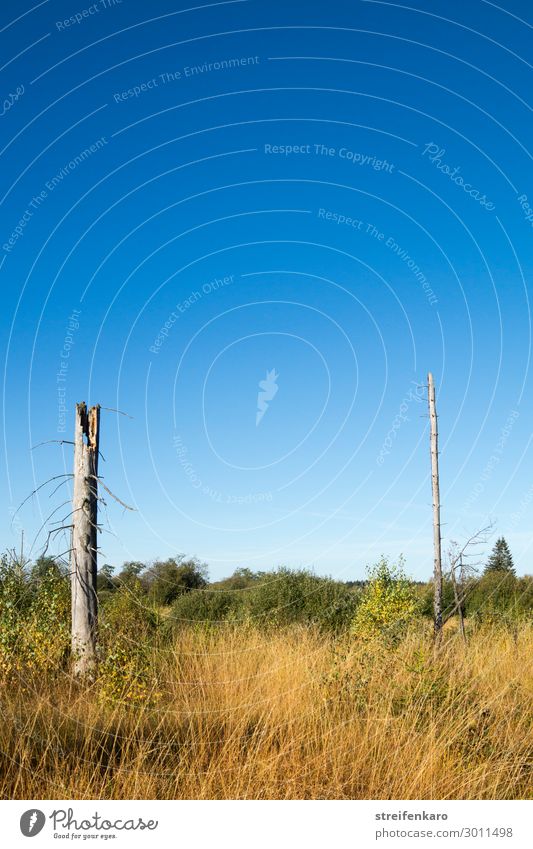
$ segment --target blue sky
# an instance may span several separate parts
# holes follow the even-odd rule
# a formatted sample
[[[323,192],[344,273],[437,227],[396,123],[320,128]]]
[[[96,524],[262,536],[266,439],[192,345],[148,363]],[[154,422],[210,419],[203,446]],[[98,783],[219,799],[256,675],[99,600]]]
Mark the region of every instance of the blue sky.
[[[129,413],[101,412],[104,483],[137,512],[125,511],[108,496],[100,561],[144,560],[185,552],[208,562],[214,578],[240,567],[308,566],[344,578],[358,578],[380,554],[405,555],[409,573],[425,579],[432,570],[431,502],[425,393],[420,387],[432,369],[438,387],[444,548],[492,521],[510,543],[519,572],[531,572],[533,508],[530,296],[533,234],[528,45],[531,13],[527,2],[431,2],[408,7],[385,2],[233,2],[190,5],[173,2],[24,2],[2,9],[1,267],[3,302],[0,324],[4,359],[2,535],[4,547],[18,544],[22,528],[35,554],[44,543],[46,520],[67,514],[68,487],[45,486],[11,521],[16,507],[41,481],[71,471],[71,445],[39,442],[71,439],[74,403],[83,400]],[[56,551],[68,549],[68,537],[57,536]]]

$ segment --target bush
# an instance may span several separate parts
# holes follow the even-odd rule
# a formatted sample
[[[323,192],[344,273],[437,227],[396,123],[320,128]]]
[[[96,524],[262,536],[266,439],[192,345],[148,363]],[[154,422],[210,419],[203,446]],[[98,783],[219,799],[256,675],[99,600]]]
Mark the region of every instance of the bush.
[[[227,621],[251,621],[258,625],[316,624],[320,627],[331,629],[341,629],[351,623],[357,603],[357,593],[349,589],[345,585],[330,578],[319,577],[306,570],[294,571],[283,568],[273,572],[255,574],[247,571],[246,575],[239,574],[217,585],[217,589],[206,589],[181,596],[172,607],[172,616],[175,623],[190,621],[216,622]]]
[[[124,562],[121,570],[116,577],[111,577],[112,570],[107,569],[108,577],[115,586],[125,586],[136,582],[142,572],[145,568],[145,564],[138,561],[128,561]]]
[[[293,571],[283,568],[265,576],[245,594],[246,599],[245,603],[247,615],[259,624],[285,625],[293,623],[316,624],[320,627],[340,629],[349,623],[353,617],[357,602],[357,595],[343,584],[330,578],[317,576],[306,570]]]
[[[117,587],[117,580],[114,575],[113,567],[108,564],[104,564],[98,571],[97,576],[97,593],[99,602],[103,602],[108,599],[109,595],[115,591]]]
[[[99,642],[100,662],[98,679],[101,697],[104,701],[121,702],[128,704],[137,704],[141,702],[150,702],[154,699],[156,690],[151,672],[150,659],[159,625],[161,620],[156,611],[149,605],[139,578],[131,580],[112,594],[101,608]]]
[[[254,572],[248,568],[238,568],[231,576],[211,584],[214,589],[240,590],[247,588],[261,580],[264,574],[261,572]]]
[[[244,606],[241,592],[205,589],[200,591],[183,594],[177,599],[172,608],[171,618],[172,624],[177,624],[191,622],[209,622],[214,623],[224,621],[234,621],[244,618]]]
[[[525,618],[533,619],[533,576],[524,576],[517,580],[517,602]]]
[[[497,622],[520,617],[525,611],[524,601],[526,596],[519,592],[520,582],[511,571],[506,571],[493,569],[485,572],[481,578],[476,581],[467,597],[466,606],[467,615],[474,617],[481,622]]]
[[[384,638],[396,642],[404,635],[409,625],[420,612],[420,607],[415,589],[404,573],[402,560],[396,565],[390,565],[387,559],[383,557],[379,563],[369,569],[369,582],[363,592],[353,621],[352,630],[353,634],[364,639]]]
[[[64,666],[68,653],[70,642],[70,588],[67,575],[52,558],[39,559],[29,575],[26,568],[14,558],[3,555],[0,565],[0,677],[7,679],[14,675],[26,675],[33,672],[42,673],[53,673]]]
[[[156,561],[143,576],[142,580],[152,600],[158,605],[168,605],[175,601],[178,597],[190,591],[204,588],[207,584],[207,566],[194,558],[186,561],[182,555],[175,558],[171,558],[165,561]]]

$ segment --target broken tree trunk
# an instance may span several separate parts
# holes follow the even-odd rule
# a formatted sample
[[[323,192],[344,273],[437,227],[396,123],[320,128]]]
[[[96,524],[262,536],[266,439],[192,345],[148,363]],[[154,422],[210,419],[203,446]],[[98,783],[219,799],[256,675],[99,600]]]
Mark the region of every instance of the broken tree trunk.
[[[100,407],[95,405],[87,411],[86,403],[76,404],[76,416],[74,438],[73,524],[71,562],[71,587],[72,609],[71,643],[74,675],[92,676],[96,665],[97,611],[96,576],[97,572],[97,483],[98,467]]]
[[[435,398],[435,389],[432,373],[428,373],[428,394],[430,425],[430,442],[433,512],[434,567],[434,633],[436,640],[440,637],[442,626],[442,590],[443,586],[442,577],[441,544],[440,511],[439,473],[438,456],[438,428]]]

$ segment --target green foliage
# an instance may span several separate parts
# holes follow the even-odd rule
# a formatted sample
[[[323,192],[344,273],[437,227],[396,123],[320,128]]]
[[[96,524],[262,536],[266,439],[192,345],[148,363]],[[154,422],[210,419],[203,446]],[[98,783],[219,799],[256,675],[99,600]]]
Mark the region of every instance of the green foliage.
[[[152,657],[161,640],[170,638],[174,629],[193,622],[216,626],[222,623],[250,623],[271,629],[296,624],[336,632],[346,641],[347,659],[336,659],[332,675],[348,675],[343,687],[351,700],[365,687],[365,673],[359,668],[354,679],[350,645],[363,652],[379,652],[385,644],[392,652],[418,615],[433,616],[433,584],[415,584],[406,578],[402,560],[395,566],[384,558],[369,571],[368,581],[349,584],[316,575],[309,571],[282,568],[269,572],[255,572],[243,567],[224,580],[208,584],[206,564],[181,556],[156,562],[149,568],[139,561],[126,562],[117,576],[108,564],[98,572],[99,620],[99,693],[106,703],[153,704],[159,689]],[[70,590],[68,572],[51,557],[42,557],[32,566],[19,563],[14,555],[0,558],[0,680],[54,673],[67,667],[70,644]],[[466,614],[474,623],[498,623],[514,628],[519,620],[533,616],[533,577],[517,578],[505,540],[499,540],[484,575],[466,586]],[[444,581],[443,611],[454,607],[452,582]],[[425,697],[436,688],[434,681],[427,682],[425,669],[417,675],[422,683],[416,685]],[[356,643],[351,636],[363,638]]]
[[[219,622],[224,621],[249,621],[266,626],[279,626],[292,623],[313,624],[323,628],[341,629],[351,623],[357,603],[357,593],[330,578],[317,576],[306,570],[293,571],[282,568],[268,573],[253,573],[248,570],[237,573],[226,581],[220,582],[213,588],[209,588],[180,597],[173,606],[172,617],[176,622],[189,621]]]
[[[16,561],[3,554],[0,563],[0,676],[5,679],[20,668],[19,650],[22,644],[23,624],[27,616],[30,599],[23,567]]]
[[[235,571],[230,577],[213,583],[198,591],[183,593],[176,600],[172,608],[172,615],[170,621],[172,627],[191,622],[200,622],[214,624],[220,623],[225,621],[230,622],[243,621],[246,617],[246,593],[242,592],[261,580],[263,573],[255,573],[245,567]]]
[[[196,592],[185,593],[178,597],[172,608],[171,623],[176,624],[191,622],[205,622],[216,623],[224,621],[234,621],[244,618],[244,607],[242,595],[240,592],[206,589]]]
[[[139,578],[131,578],[112,594],[102,606],[100,613],[99,649],[101,658],[98,679],[100,695],[104,702],[122,702],[129,704],[150,703],[156,699],[157,690],[151,672],[150,657],[160,621],[157,611],[147,603],[145,592]]]
[[[479,621],[490,622],[502,621],[517,618],[526,613],[527,607],[527,595],[520,592],[520,581],[515,577],[514,572],[507,570],[491,569],[485,571],[482,577],[476,581],[467,597],[466,606],[466,615],[474,617]]]
[[[49,559],[47,564],[38,561],[39,569],[37,578],[32,574],[33,597],[29,613],[29,626],[27,634],[35,666],[41,670],[56,670],[65,664],[68,655],[70,643],[70,618],[71,596],[68,576],[55,561]]]
[[[229,577],[213,583],[211,585],[213,589],[236,590],[244,589],[261,580],[264,574],[260,572],[254,572],[248,568],[239,568]]]
[[[341,628],[351,620],[357,603],[357,596],[342,584],[329,578],[317,576],[306,570],[293,571],[282,568],[275,572],[265,575],[245,594],[246,598],[245,603],[247,616],[260,624],[284,625],[296,622],[304,624],[316,623],[319,627]]]
[[[496,542],[485,568],[485,574],[492,572],[500,572],[508,573],[516,575],[512,556],[506,540],[501,536]]]
[[[517,580],[517,602],[520,610],[524,618],[528,618],[533,619],[533,576],[524,576]]]
[[[97,576],[97,593],[100,601],[108,597],[108,595],[116,590],[117,584],[116,578],[114,576],[114,571],[112,566],[108,564],[104,564],[98,571]]]
[[[434,612],[434,586],[432,581],[425,584],[414,584],[413,589],[419,601],[419,610],[420,614],[429,618],[433,618]],[[451,580],[445,578],[443,582],[442,601],[442,605],[444,617],[455,608],[455,599]]]
[[[156,561],[150,568],[143,577],[143,582],[147,589],[150,597],[157,605],[170,605],[180,596],[191,591],[202,589],[207,585],[207,566],[194,558],[186,560],[181,555],[176,558],[170,558],[165,561]]]
[[[402,636],[421,610],[414,587],[405,575],[402,560],[396,565],[391,565],[384,556],[379,563],[369,569],[369,581],[363,593],[353,621],[352,631],[355,636],[370,640],[383,637],[394,642]]]
[[[40,558],[30,572],[14,558],[3,556],[0,565],[0,677],[7,679],[15,675],[27,675],[31,673],[55,673],[65,664],[70,642],[70,590],[68,578],[58,564],[51,558]]]
[[[115,581],[116,585],[126,585],[136,581],[140,574],[145,568],[145,564],[138,561],[126,561],[123,565],[121,570],[117,576]]]
[[[60,578],[65,578],[66,576],[65,569],[61,567],[59,563],[52,557],[48,556],[40,556],[30,570],[30,583],[35,585],[42,579],[49,579],[53,576]]]

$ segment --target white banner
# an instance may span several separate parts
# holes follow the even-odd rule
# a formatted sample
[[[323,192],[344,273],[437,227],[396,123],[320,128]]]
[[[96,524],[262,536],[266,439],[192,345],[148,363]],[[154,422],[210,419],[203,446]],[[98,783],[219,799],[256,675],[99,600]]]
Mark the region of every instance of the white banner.
[[[362,849],[369,847],[467,847],[486,846],[519,849],[530,849],[533,845],[533,801],[408,801],[75,801],[4,801],[0,803],[2,822],[2,845],[6,847],[45,847],[77,844],[84,845],[127,847],[193,847],[197,849],[277,849],[347,847]]]

